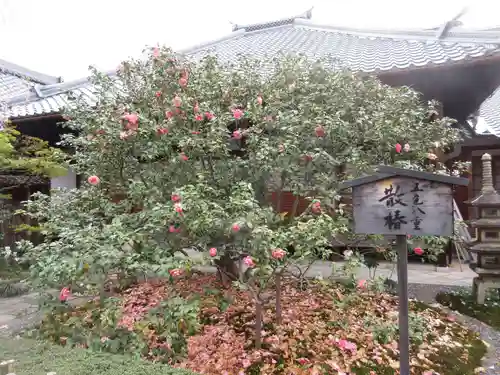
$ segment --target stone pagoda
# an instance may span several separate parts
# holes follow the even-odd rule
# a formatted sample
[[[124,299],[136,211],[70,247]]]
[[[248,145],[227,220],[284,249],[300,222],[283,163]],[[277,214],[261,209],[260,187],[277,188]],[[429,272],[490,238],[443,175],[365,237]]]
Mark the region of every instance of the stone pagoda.
[[[470,264],[471,269],[479,275],[473,279],[473,291],[477,304],[484,304],[487,290],[493,288],[500,288],[500,197],[493,184],[491,155],[485,153],[482,157],[482,185],[480,195],[468,202],[472,206],[477,208],[478,214],[478,218],[470,222],[471,226],[477,230],[477,238],[471,245],[470,250],[475,261]]]

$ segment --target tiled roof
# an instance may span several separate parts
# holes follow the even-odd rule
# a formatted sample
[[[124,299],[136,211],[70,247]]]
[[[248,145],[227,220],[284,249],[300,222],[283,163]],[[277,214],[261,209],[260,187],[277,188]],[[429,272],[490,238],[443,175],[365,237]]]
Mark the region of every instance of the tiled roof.
[[[229,61],[235,60],[241,53],[260,58],[280,53],[301,53],[313,59],[321,57],[331,56],[337,63],[358,71],[380,73],[388,71],[418,68],[431,65],[435,66],[479,59],[490,56],[500,54],[500,32],[448,28],[437,30],[369,30],[315,25],[310,21],[311,15],[310,11],[301,16],[260,24],[234,27],[232,33],[224,38],[179,52],[196,59],[208,54],[217,54],[221,59]],[[22,96],[14,97],[9,100],[11,107],[8,116],[19,117],[57,113],[67,104],[67,93],[72,90],[77,95],[82,95],[88,100],[92,100],[92,90],[87,80],[81,80],[74,83],[34,87],[28,97]]]
[[[44,85],[49,84],[53,84],[61,82],[60,78],[50,76],[29,70],[20,66],[8,62],[0,59],[0,102],[7,100],[14,96],[24,95],[29,93],[31,87],[35,84],[39,84]]]
[[[479,116],[484,120],[485,130],[483,133],[490,133],[500,137],[500,86],[494,93],[483,102],[479,109]]]

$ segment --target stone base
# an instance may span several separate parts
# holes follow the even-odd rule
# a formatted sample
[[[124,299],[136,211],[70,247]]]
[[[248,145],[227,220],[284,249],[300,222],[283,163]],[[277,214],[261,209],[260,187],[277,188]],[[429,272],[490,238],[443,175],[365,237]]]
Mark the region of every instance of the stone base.
[[[500,289],[500,278],[497,276],[480,276],[473,279],[473,295],[476,300],[477,304],[485,304],[486,293],[488,289]]]

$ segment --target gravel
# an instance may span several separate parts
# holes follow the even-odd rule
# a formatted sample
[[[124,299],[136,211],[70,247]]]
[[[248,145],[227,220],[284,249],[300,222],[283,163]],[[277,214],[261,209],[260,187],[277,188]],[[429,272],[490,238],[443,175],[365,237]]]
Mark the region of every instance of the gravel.
[[[483,341],[489,344],[489,349],[483,363],[484,372],[480,372],[481,375],[500,375],[500,331],[495,330],[489,326],[473,318],[457,313],[446,308],[444,308],[470,329],[479,333]],[[448,292],[461,289],[458,287],[438,285],[420,284],[409,284],[408,288],[410,297],[420,300],[429,304],[436,303],[435,298],[436,295],[441,292]]]

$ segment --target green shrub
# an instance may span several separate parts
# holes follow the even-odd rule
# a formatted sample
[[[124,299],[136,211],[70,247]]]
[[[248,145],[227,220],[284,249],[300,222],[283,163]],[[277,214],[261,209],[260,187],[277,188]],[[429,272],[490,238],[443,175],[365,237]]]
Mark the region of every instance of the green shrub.
[[[14,368],[17,375],[44,375],[52,371],[60,375],[135,375],[139,374],[158,375],[196,375],[189,371],[173,368],[166,365],[152,363],[120,355],[114,355],[106,353],[96,353],[80,349],[71,349],[48,344],[43,344],[33,340],[24,339],[0,338],[0,352],[3,360],[14,359],[15,363]]]

